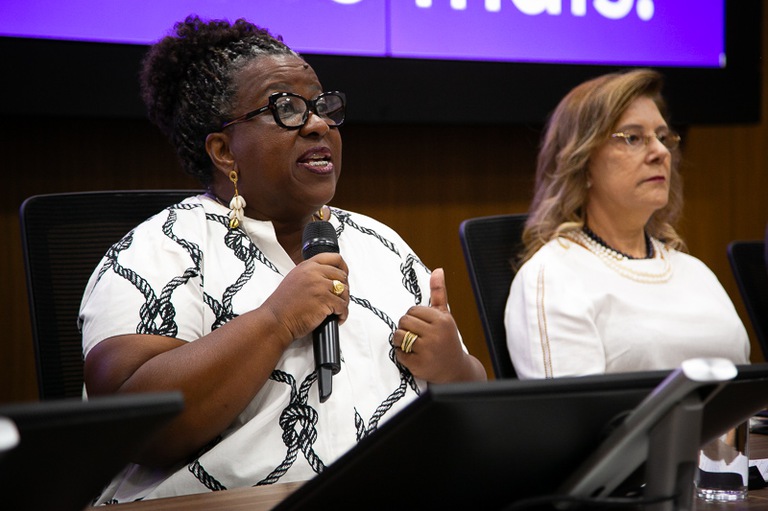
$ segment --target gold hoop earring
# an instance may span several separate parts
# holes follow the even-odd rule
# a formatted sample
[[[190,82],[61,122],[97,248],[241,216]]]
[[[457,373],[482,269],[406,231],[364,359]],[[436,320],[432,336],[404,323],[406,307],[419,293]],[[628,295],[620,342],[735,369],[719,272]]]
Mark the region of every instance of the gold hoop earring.
[[[244,209],[246,205],[246,201],[238,192],[237,184],[238,180],[238,176],[237,171],[233,170],[229,172],[229,178],[234,186],[234,195],[231,200],[229,205],[230,209],[229,216],[229,225],[230,229],[237,229],[244,218]]]

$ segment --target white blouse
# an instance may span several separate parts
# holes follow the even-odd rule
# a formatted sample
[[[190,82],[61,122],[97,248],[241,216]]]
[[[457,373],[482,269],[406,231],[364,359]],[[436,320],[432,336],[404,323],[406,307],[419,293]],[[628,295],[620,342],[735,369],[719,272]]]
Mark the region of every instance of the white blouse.
[[[429,271],[407,244],[390,228],[364,215],[333,209],[330,221],[337,232],[340,252],[350,269],[348,280],[351,295],[348,319],[339,327],[341,371],[333,377],[333,391],[327,402],[319,403],[311,335],[297,340],[284,352],[270,379],[228,430],[187,463],[164,472],[131,464],[105,491],[97,503],[113,503],[230,488],[310,479],[415,398],[426,386],[396,361],[391,340],[399,320],[412,305],[428,305],[430,296]],[[109,251],[92,276],[83,299],[80,317],[85,355],[100,341],[114,335],[143,333],[171,336],[191,343],[234,317],[259,307],[295,265],[277,241],[272,223],[246,218],[238,230],[228,229],[227,208],[203,196],[189,198],[144,222]]]
[[[724,357],[736,364],[749,363],[750,346],[747,333],[730,299],[715,275],[700,260],[681,252],[667,249],[654,239],[654,258],[619,261],[589,243],[582,237],[580,244],[564,237],[550,241],[523,264],[512,283],[505,311],[508,350],[519,378],[539,378],[636,371],[672,369],[688,358],[703,357]]]

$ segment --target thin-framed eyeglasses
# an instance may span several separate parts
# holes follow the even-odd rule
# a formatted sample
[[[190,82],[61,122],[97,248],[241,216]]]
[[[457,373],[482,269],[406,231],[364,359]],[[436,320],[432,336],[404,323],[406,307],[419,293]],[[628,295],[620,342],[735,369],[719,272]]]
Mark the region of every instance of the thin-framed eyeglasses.
[[[314,99],[307,99],[297,94],[288,92],[278,92],[269,96],[267,105],[263,106],[222,124],[221,131],[229,126],[247,121],[269,110],[272,114],[275,121],[279,126],[291,130],[299,129],[305,125],[311,112],[323,119],[332,128],[339,127],[344,123],[345,117],[346,98],[344,93],[338,91],[322,92]]]
[[[681,139],[680,135],[673,131],[664,131],[647,135],[643,134],[641,130],[626,129],[628,130],[614,133],[609,136],[613,139],[623,139],[627,146],[634,150],[639,150],[647,147],[653,139],[657,140],[665,147],[670,150],[674,150],[679,146]]]

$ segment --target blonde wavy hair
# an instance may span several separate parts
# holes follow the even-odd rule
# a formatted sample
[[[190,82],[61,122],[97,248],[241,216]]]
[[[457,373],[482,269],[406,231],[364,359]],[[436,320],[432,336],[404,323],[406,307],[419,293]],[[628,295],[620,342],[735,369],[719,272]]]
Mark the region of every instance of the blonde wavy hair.
[[[517,264],[525,262],[546,243],[569,232],[581,229],[585,223],[585,206],[587,198],[587,170],[589,159],[596,149],[605,144],[619,120],[632,102],[641,97],[652,98],[667,123],[667,108],[661,93],[663,78],[658,72],[648,69],[638,69],[608,74],[587,81],[574,88],[561,100],[546,124],[537,161],[534,196],[523,233],[524,249]],[[685,245],[674,227],[680,216],[683,202],[681,177],[679,171],[680,154],[677,148],[672,153],[669,201],[665,207],[654,212],[646,226],[646,232],[672,248],[684,251]]]

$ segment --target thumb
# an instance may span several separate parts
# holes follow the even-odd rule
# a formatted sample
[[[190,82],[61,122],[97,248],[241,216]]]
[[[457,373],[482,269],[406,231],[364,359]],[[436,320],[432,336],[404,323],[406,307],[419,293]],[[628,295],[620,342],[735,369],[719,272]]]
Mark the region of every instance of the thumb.
[[[448,311],[447,291],[445,281],[444,270],[441,268],[437,268],[430,274],[430,288],[431,292],[430,307],[445,311]]]

